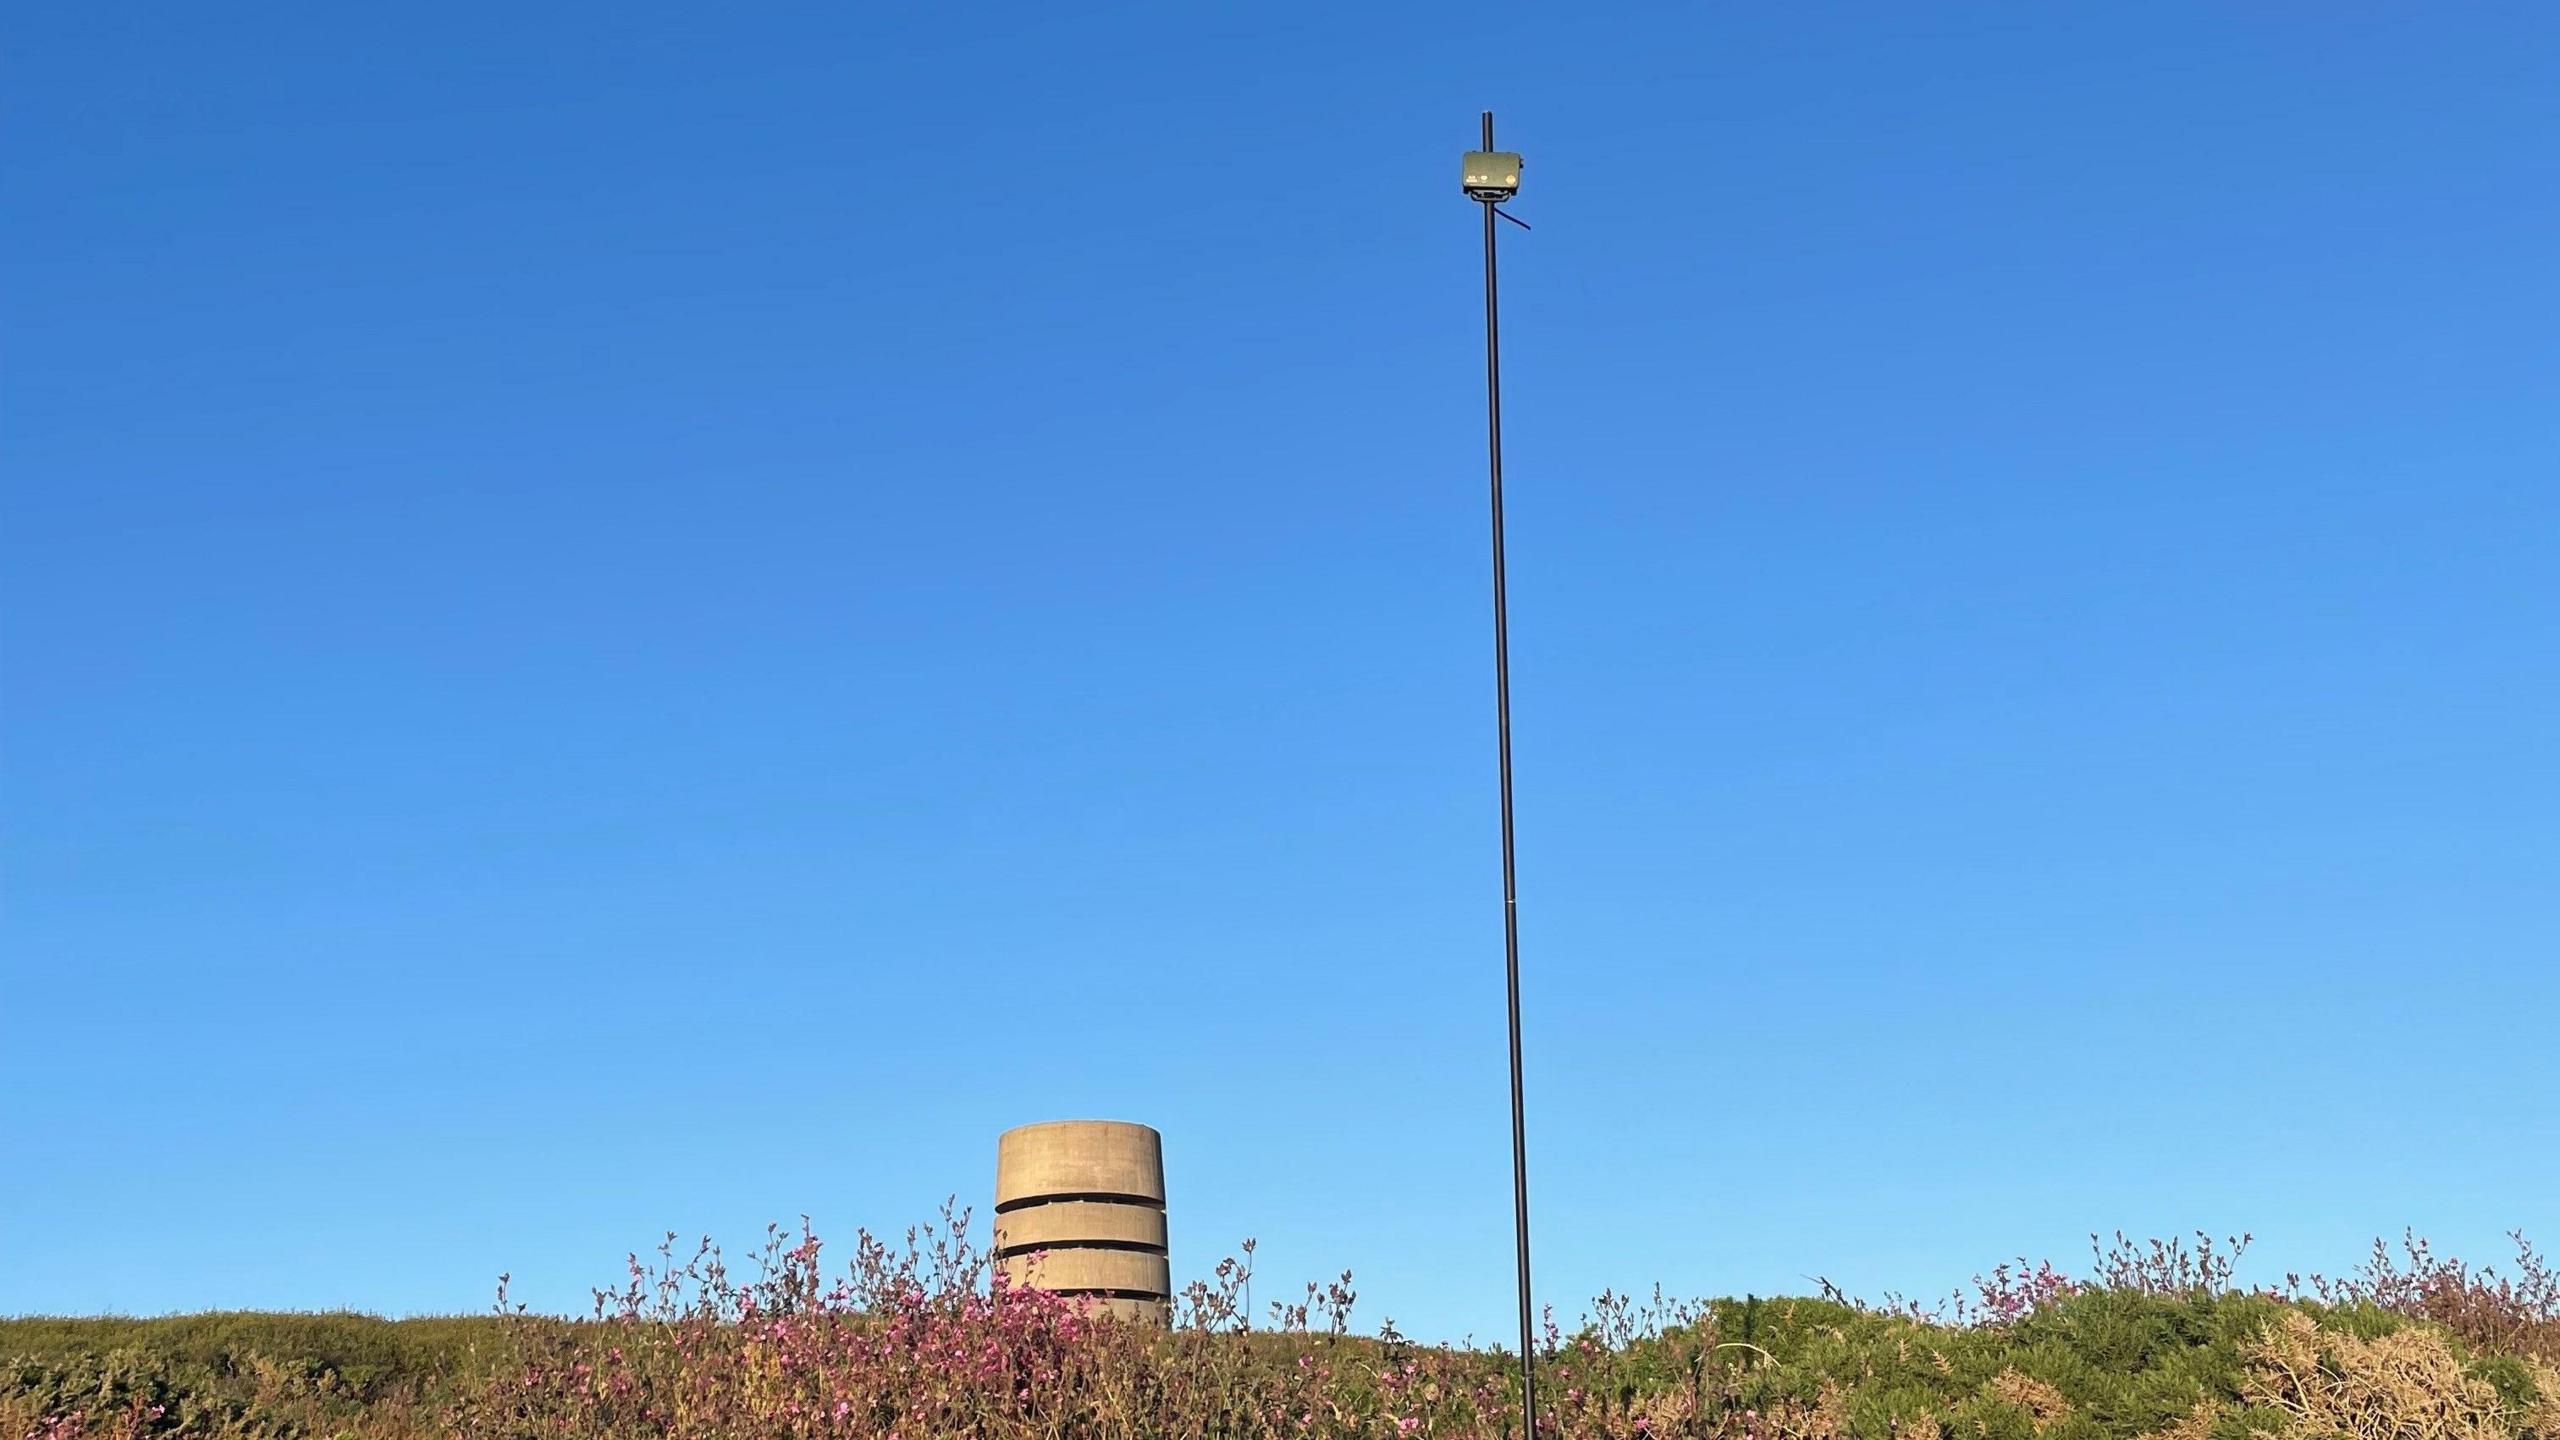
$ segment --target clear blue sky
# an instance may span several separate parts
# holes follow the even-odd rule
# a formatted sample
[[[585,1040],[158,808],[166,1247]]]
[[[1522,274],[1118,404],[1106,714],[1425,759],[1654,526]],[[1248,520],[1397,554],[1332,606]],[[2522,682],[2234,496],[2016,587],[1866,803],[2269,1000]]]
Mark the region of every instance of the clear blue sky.
[[[9,42],[0,684],[5,686],[0,1311],[347,1305],[399,1312],[482,1308],[501,1269],[537,1304],[571,1307],[663,1228],[749,1240],[770,1217],[895,1227],[988,1189],[999,1128],[1063,1115],[1143,1118],[1167,1134],[1179,1274],[1260,1236],[1265,1296],[1351,1266],[1364,1307],[1426,1335],[1499,1334],[1510,1285],[1474,212],[1454,184],[1484,105],[1528,158],[1527,234],[1506,234],[1521,858],[1541,1286],[1569,1303],[1606,1286],[1943,1292],[2005,1254],[2083,1256],[2088,1230],[2256,1229],[2266,1270],[2340,1266],[2405,1224],[2483,1254],[2517,1224],[2560,1242],[2560,553],[2560,21],[2547,6],[1758,6],[1322,5],[331,5],[22,11]]]

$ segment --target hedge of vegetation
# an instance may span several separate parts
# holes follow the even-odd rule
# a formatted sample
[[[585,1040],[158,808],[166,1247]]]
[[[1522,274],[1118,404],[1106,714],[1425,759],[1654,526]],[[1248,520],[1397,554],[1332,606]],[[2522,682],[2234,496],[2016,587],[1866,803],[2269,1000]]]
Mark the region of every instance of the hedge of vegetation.
[[[926,1227],[900,1250],[863,1236],[842,1273],[822,1268],[815,1237],[774,1237],[755,1283],[732,1283],[715,1250],[633,1266],[630,1283],[579,1322],[527,1314],[393,1321],[357,1314],[223,1313],[154,1318],[0,1320],[0,1440],[366,1437],[630,1437],[1059,1440],[1082,1436],[1245,1437],[1270,1440],[1518,1434],[1516,1365],[1503,1354],[1352,1334],[1349,1276],[1247,1326],[1240,1262],[1191,1290],[1170,1332],[1095,1321],[1056,1296],[1008,1289],[954,1230]],[[1842,1297],[1665,1302],[1604,1295],[1573,1333],[1550,1328],[1540,1347],[1541,1434],[1559,1440],[1707,1437],[1735,1440],[2240,1440],[2247,1435],[2386,1440],[2560,1440],[2560,1285],[2527,1246],[2510,1275],[2439,1260],[2412,1240],[2403,1259],[2380,1251],[2351,1279],[2253,1291],[2234,1284],[2231,1250],[2117,1244],[2085,1279],[2022,1265],[1995,1269],[1964,1299],[1937,1307],[1856,1304]]]

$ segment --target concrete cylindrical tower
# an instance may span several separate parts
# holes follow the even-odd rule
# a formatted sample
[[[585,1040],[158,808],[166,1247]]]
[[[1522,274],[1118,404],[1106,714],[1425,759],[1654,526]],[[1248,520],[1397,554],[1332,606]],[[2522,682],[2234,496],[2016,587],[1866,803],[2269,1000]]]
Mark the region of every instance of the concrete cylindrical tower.
[[[1000,1135],[995,1203],[995,1255],[1010,1282],[1089,1299],[1115,1317],[1163,1323],[1169,1315],[1170,1278],[1160,1135],[1147,1125],[1108,1121],[1060,1121],[1017,1127]]]

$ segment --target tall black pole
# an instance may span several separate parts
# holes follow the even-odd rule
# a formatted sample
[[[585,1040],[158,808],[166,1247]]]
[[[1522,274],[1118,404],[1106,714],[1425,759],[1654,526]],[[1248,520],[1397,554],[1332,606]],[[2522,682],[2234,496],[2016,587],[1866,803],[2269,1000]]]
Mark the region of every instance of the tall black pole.
[[[1490,513],[1500,802],[1500,824],[1507,990],[1513,1181],[1522,1392],[1522,1440],[1535,1440],[1534,1325],[1531,1273],[1521,1029],[1520,979],[1507,640],[1507,601],[1503,491],[1497,267],[1497,214],[1493,201],[1483,202]],[[1482,150],[1494,150],[1494,115],[1489,111],[1482,114]]]

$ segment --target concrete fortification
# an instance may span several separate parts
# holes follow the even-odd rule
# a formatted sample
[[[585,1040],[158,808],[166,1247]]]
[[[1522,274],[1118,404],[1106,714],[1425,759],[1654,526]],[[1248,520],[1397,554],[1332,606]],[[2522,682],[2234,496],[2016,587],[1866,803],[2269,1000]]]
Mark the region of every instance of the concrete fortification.
[[[1121,1318],[1163,1323],[1169,1314],[1170,1286],[1161,1141],[1157,1131],[1141,1124],[1109,1121],[1061,1121],[1017,1127],[1000,1135],[995,1202],[995,1253],[1010,1282],[1091,1300],[1104,1311]]]

